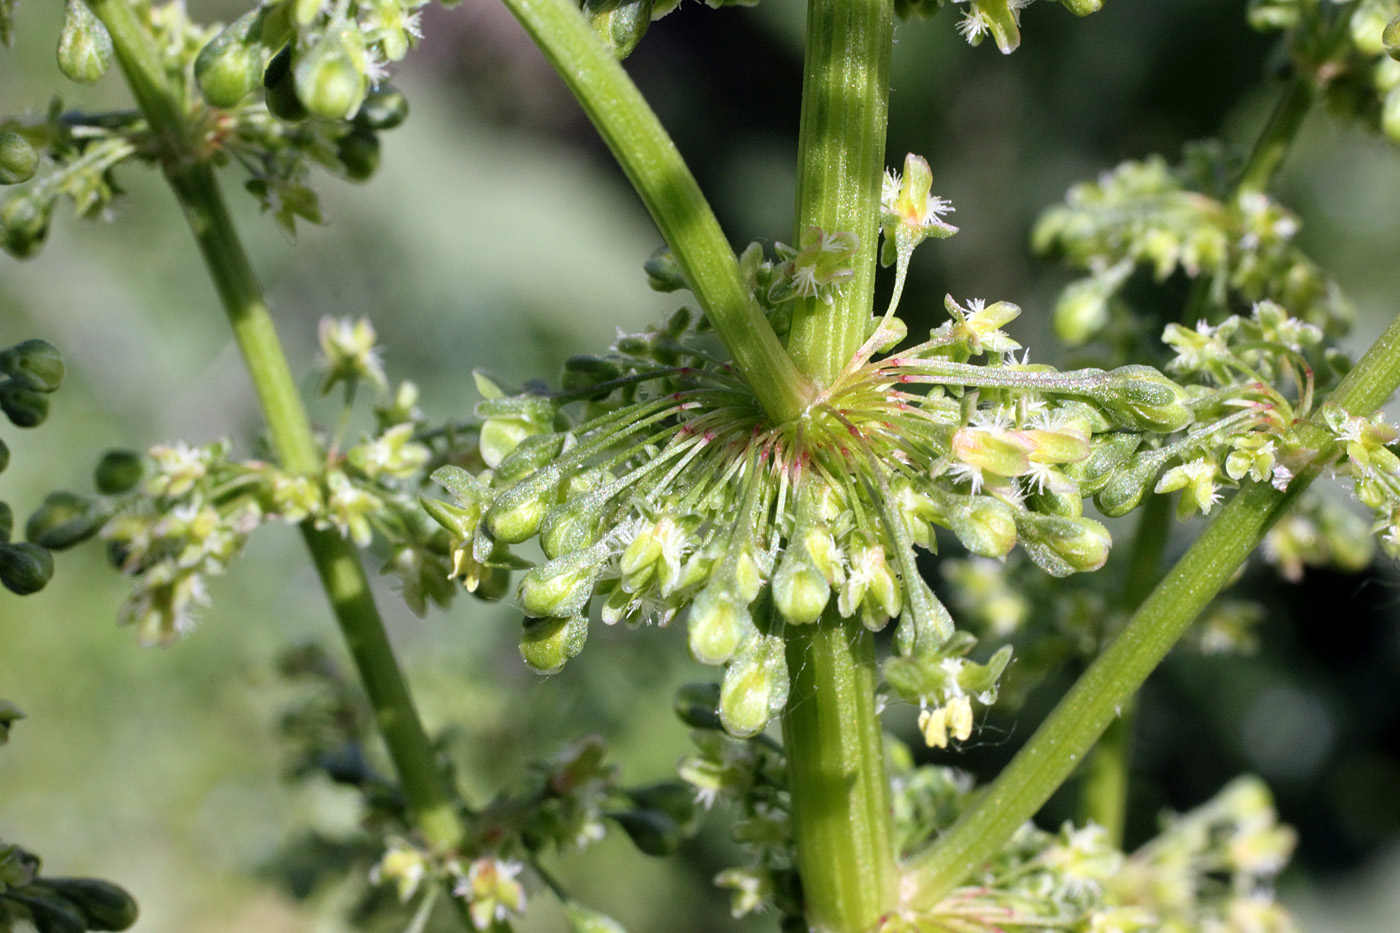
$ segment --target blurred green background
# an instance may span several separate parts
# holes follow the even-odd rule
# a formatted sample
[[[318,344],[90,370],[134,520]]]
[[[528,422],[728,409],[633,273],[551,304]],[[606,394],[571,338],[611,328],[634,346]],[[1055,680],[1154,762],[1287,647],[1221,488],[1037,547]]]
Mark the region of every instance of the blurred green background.
[[[319,180],[330,223],[289,238],[226,181],[293,361],[312,394],[316,323],[322,315],[369,316],[380,334],[390,378],[417,381],[430,419],[467,416],[475,399],[469,372],[478,366],[514,381],[554,375],[565,356],[593,350],[673,309],[676,299],[649,292],[639,268],[659,237],[577,108],[502,6],[471,0],[452,10],[427,9],[424,42],[394,77],[414,107],[408,123],[385,136],[382,171],[366,185]],[[54,874],[96,874],[124,883],[142,901],[141,931],[338,930],[333,896],[297,903],[269,876],[268,865],[299,828],[354,829],[354,799],[328,783],[289,788],[276,724],[291,695],[272,673],[280,649],[313,638],[340,652],[324,601],[291,530],[267,528],[212,593],[214,604],[193,636],[167,650],[142,649],[112,622],[126,588],[92,547],[60,555],[54,582],[26,600],[0,592],[0,694],[28,713],[0,754],[0,836],[36,849]],[[1012,332],[1040,360],[1055,360],[1046,315],[1067,274],[1029,255],[1028,227],[1071,183],[1152,151],[1174,158],[1183,142],[1216,134],[1245,147],[1272,105],[1273,40],[1248,31],[1238,0],[1115,1],[1082,22],[1048,1],[1024,12],[1022,48],[1011,57],[962,44],[953,33],[954,11],[897,28],[888,163],[917,151],[934,165],[936,191],[957,206],[958,237],[919,252],[902,308],[914,333],[940,319],[943,294],[1015,301],[1027,310]],[[1282,894],[1314,931],[1391,930],[1400,902],[1400,647],[1395,570],[1380,563],[1362,578],[1311,572],[1298,586],[1252,576],[1273,607],[1257,657],[1170,662],[1143,697],[1134,833],[1146,835],[1159,808],[1196,805],[1240,770],[1263,774],[1303,842]],[[172,198],[149,173],[131,166],[119,175],[129,193],[105,223],[83,224],[62,213],[41,256],[25,263],[0,258],[0,345],[39,335],[61,346],[70,370],[48,423],[34,431],[3,430],[14,454],[0,491],[22,517],[53,487],[90,489],[90,468],[103,448],[230,436],[247,452],[259,428],[251,391]],[[430,728],[458,729],[473,801],[518,778],[525,762],[586,731],[604,734],[632,782],[666,778],[689,743],[668,709],[675,684],[711,674],[686,659],[681,630],[595,631],[587,652],[554,678],[535,677],[517,658],[517,614],[463,598],[449,611],[414,620],[386,585],[381,600]],[[654,26],[628,66],[676,138],[734,242],[790,240],[803,21],[801,4],[766,0],[757,8],[712,11],[691,3]],[[1312,116],[1280,182],[1283,200],[1303,216],[1302,242],[1341,282],[1362,312],[1350,345],[1360,349],[1383,327],[1400,288],[1400,152],[1320,113]],[[670,862],[649,861],[614,839],[560,867],[589,899],[638,931],[714,930],[728,924],[724,898],[707,884],[729,855],[721,834],[708,834]],[[59,4],[21,4],[16,48],[0,54],[0,109],[42,109],[57,88],[71,107],[125,107],[116,76],[85,89],[63,82],[53,62]],[[1023,721],[985,724],[961,762],[992,769],[1032,730],[1035,705]],[[195,17],[229,19],[247,3],[188,0]],[[527,929],[563,928],[542,895]]]

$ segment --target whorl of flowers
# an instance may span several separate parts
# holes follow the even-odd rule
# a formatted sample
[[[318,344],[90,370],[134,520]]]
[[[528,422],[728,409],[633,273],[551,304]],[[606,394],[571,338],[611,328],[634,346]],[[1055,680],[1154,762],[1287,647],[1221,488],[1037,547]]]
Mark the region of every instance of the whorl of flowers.
[[[425,507],[452,534],[451,571],[471,590],[513,569],[524,569],[516,595],[527,616],[521,650],[533,667],[552,672],[581,650],[595,598],[604,623],[667,623],[688,606],[689,646],[697,660],[728,667],[719,706],[727,729],[737,735],[753,735],[783,708],[788,690],[781,630],[834,613],[878,630],[895,618],[897,657],[886,666],[886,678],[898,693],[925,709],[930,742],[966,736],[968,696],[990,703],[1005,654],[985,666],[962,661],[971,642],[953,638],[952,619],[917,571],[916,547],[934,548],[936,528],[947,529],[973,554],[1001,559],[1017,544],[1045,571],[1058,576],[1102,566],[1111,543],[1105,526],[1083,514],[1083,499],[1092,496],[1103,514],[1123,515],[1149,491],[1183,490],[1181,514],[1211,511],[1221,488],[1248,479],[1285,484],[1298,453],[1290,427],[1311,405],[1312,365],[1303,357],[1319,335],[1270,304],[1216,329],[1168,330],[1180,371],[1200,383],[1188,390],[1147,366],[1061,372],[1017,358],[1018,344],[1001,329],[1020,313],[1009,303],[958,302],[947,298],[950,319],[913,347],[876,359],[903,335],[886,317],[840,375],[795,420],[772,424],[748,385],[697,333],[684,309],[663,327],[620,338],[608,355],[571,359],[560,391],[509,392],[480,376],[481,455],[488,469],[476,475],[454,465],[433,474],[457,501],[425,500]],[[901,248],[897,224],[941,225],[937,210],[888,211],[886,238]],[[1291,377],[1294,387],[1288,396],[1270,383]],[[537,539],[543,561],[518,547]],[[909,198],[908,185],[890,184],[886,190]],[[913,194],[935,201],[923,184]]]

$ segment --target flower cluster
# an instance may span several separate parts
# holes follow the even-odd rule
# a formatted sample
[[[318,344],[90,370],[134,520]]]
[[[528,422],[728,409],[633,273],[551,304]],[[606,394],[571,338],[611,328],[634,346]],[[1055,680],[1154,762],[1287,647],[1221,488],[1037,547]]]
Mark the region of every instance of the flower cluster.
[[[1400,432],[1380,413],[1367,417],[1352,415],[1331,406],[1324,406],[1322,420],[1341,446],[1344,456],[1337,468],[1352,480],[1356,498],[1373,513],[1372,532],[1379,535],[1382,549],[1392,557],[1400,556],[1400,457],[1390,448],[1400,442]]]
[[[1020,13],[1034,0],[951,0],[956,4],[964,4],[956,29],[971,45],[978,46],[989,35],[1000,52],[1008,55],[1020,45]],[[896,0],[895,9],[897,15],[905,19],[931,17],[944,7],[945,0]],[[1103,0],[1060,0],[1061,4],[1077,16],[1084,16],[1097,11],[1102,7]]]
[[[995,930],[1012,928],[1069,930],[1091,933],[1163,931],[1167,933],[1208,930],[1224,933],[1291,933],[1295,928],[1288,914],[1273,901],[1272,880],[1286,863],[1294,844],[1294,832],[1277,824],[1267,790],[1256,778],[1240,778],[1193,812],[1167,819],[1159,835],[1129,855],[1112,846],[1101,827],[1066,825],[1055,834],[1025,824],[989,864],[928,912],[902,911],[890,917],[881,928],[884,933],[909,933],[926,929]],[[949,824],[974,796],[971,781],[951,768],[912,768],[906,750],[895,755],[894,806],[899,839],[912,845]]]
[[[1126,162],[1094,181],[1072,186],[1064,204],[1049,209],[1037,223],[1032,242],[1038,253],[1060,255],[1070,266],[1090,273],[1065,291],[1055,310],[1054,324],[1059,337],[1077,346],[1103,332],[1111,322],[1113,301],[1135,267],[1147,267],[1159,281],[1179,271],[1204,283],[1216,305],[1271,300],[1288,309],[1293,315],[1335,336],[1349,325],[1353,312],[1335,284],[1293,244],[1299,225],[1295,216],[1264,194],[1252,192],[1230,197],[1211,182],[1232,173],[1220,170],[1220,155],[1205,145],[1189,149],[1183,165],[1173,169],[1161,157]]]
[[[1400,49],[1400,3],[1395,0],[1338,0],[1332,3],[1321,3],[1316,0],[1252,0],[1249,9],[1249,23],[1259,31],[1285,31],[1292,66],[1305,74],[1326,97],[1331,110],[1351,116],[1383,134],[1393,142],[1400,142],[1400,62],[1394,58]]]

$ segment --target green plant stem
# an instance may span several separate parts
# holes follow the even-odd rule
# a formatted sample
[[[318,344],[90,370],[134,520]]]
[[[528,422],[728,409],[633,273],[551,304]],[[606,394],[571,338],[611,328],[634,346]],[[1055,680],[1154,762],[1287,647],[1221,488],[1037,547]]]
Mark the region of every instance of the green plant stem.
[[[1232,188],[1234,198],[1249,193],[1264,193],[1282,164],[1311,108],[1316,96],[1314,86],[1309,76],[1299,73],[1290,79],[1255,144],[1245,165]]]
[[[877,674],[872,637],[861,624],[829,609],[815,625],[787,626],[787,661],[793,684],[783,720],[795,841],[809,927],[833,933],[861,933],[873,929],[894,904],[895,864],[881,729],[874,702]],[[810,0],[799,150],[798,231],[813,224],[827,232],[850,231],[860,237],[853,275],[830,306],[816,299],[800,303],[794,313],[788,348],[801,371],[821,387],[830,384],[863,343],[872,313],[892,36],[892,6],[885,0]]]
[[[272,444],[282,466],[293,473],[316,473],[323,460],[258,282],[239,239],[209,164],[193,159],[178,97],[161,69],[153,41],[126,0],[88,0],[110,33],[118,61],[152,130],[170,146],[162,158],[166,176],[182,208],[243,355],[268,424]],[[454,848],[464,835],[462,826],[390,646],[358,554],[352,544],[333,532],[318,530],[309,520],[301,529],[370,700],[416,825],[430,845],[445,851]]]
[[[851,231],[860,238],[852,276],[830,306],[815,298],[797,302],[787,346],[799,368],[819,385],[829,386],[864,342],[872,315],[884,161],[893,27],[892,5],[886,0],[810,0],[808,10],[797,193],[797,234],[815,224],[826,232]]]
[[[1118,716],[1112,720],[1086,760],[1080,791],[1080,822],[1093,822],[1105,828],[1113,845],[1121,848],[1127,811],[1136,702],[1131,699],[1124,703]],[[1121,619],[1135,611],[1161,578],[1161,564],[1169,536],[1172,512],[1172,498],[1168,496],[1152,496],[1144,506],[1138,521],[1114,620]],[[1104,633],[1105,640],[1117,631],[1109,630]]]
[[[814,393],[781,344],[746,285],[735,256],[702,192],[668,134],[622,66],[614,59],[572,0],[504,0],[576,97],[630,180],[680,264],[688,285],[772,420],[779,423],[794,419],[806,408]]]
[[[1301,469],[1283,492],[1261,482],[1244,485],[1144,602],[1120,635],[1099,656],[1010,763],[948,831],[908,861],[900,892],[905,903],[914,910],[928,909],[984,864],[1066,779],[1081,758],[1206,605],[1213,599],[1261,542],[1265,533],[1337,454],[1336,445],[1329,434],[1307,423],[1297,426],[1303,443],[1317,451],[1307,468]],[[1370,415],[1400,386],[1400,319],[1399,315],[1342,382],[1328,402],[1349,412]]]
[[[786,627],[787,666],[793,673],[789,702],[783,718],[783,735],[788,764],[794,833],[809,927],[829,933],[863,933],[873,929],[893,903],[895,872],[888,785],[883,764],[882,734],[875,708],[876,669],[873,637],[857,619],[843,619],[829,610],[817,624]]]

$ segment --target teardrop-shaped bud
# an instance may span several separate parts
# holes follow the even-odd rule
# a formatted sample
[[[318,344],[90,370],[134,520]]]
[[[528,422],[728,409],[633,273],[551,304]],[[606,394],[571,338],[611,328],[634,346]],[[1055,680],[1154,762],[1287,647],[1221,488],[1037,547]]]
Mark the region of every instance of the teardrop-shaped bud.
[[[42,423],[47,417],[49,410],[50,394],[32,389],[13,379],[0,383],[0,408],[14,425],[23,428],[34,427]]]
[[[0,184],[7,185],[22,183],[33,177],[37,169],[39,158],[38,152],[29,141],[18,133],[8,130],[0,130]]]
[[[1101,524],[1087,517],[1075,519],[1024,511],[1018,515],[1022,546],[1038,566],[1053,576],[1062,577],[1072,573],[1096,570],[1106,562],[1112,542],[1108,530]]]
[[[368,80],[361,70],[362,62],[357,60],[353,47],[359,40],[348,30],[331,31],[319,40],[296,61],[293,71],[297,97],[312,115],[331,120],[349,119],[360,108],[368,93]]]
[[[15,192],[0,205],[0,245],[15,258],[24,259],[34,255],[42,245],[48,233],[54,201],[39,190]]]
[[[369,179],[377,169],[380,161],[380,146],[377,134],[371,131],[355,129],[341,137],[336,143],[336,158],[343,169],[346,178],[352,181],[364,181]]]
[[[570,659],[578,655],[586,641],[587,633],[587,619],[582,616],[567,618],[525,619],[520,648],[523,659],[536,671],[543,674],[556,673]]]
[[[94,471],[94,484],[99,493],[106,495],[117,495],[131,490],[143,479],[145,472],[145,461],[138,452],[127,450],[115,449],[104,452]]]
[[[36,880],[35,886],[50,891],[74,905],[84,917],[88,931],[119,931],[127,929],[138,919],[139,911],[136,901],[126,890],[115,884],[101,879],[85,878],[42,877]]]
[[[240,17],[221,31],[201,49],[195,60],[194,69],[195,79],[206,102],[215,107],[228,108],[234,107],[255,91],[261,82],[265,65],[265,54],[256,34],[264,11],[260,8]]]
[[[485,524],[495,538],[507,544],[519,543],[528,539],[538,531],[545,515],[554,502],[554,487],[548,483],[527,481],[517,484],[499,495],[487,510],[485,516]]]
[[[383,131],[395,128],[404,122],[408,114],[409,109],[407,100],[403,93],[388,84],[380,84],[370,90],[354,117],[354,122],[357,127],[374,131]]]
[[[263,83],[265,91],[265,101],[269,111],[280,120],[286,123],[299,123],[308,118],[309,112],[298,96],[293,71],[292,47],[287,44],[272,56],[263,74]]]
[[[52,343],[34,337],[0,352],[0,372],[36,391],[48,393],[56,391],[60,386],[65,374],[65,366],[60,352]]]
[[[661,246],[653,253],[644,264],[644,270],[647,276],[649,285],[655,290],[661,292],[670,292],[684,289],[688,287],[678,260],[669,246]]]
[[[563,617],[576,615],[584,611],[592,595],[593,585],[602,571],[605,548],[601,545],[554,559],[527,572],[521,580],[518,596],[522,606],[529,615],[535,617]]]
[[[102,77],[110,65],[113,49],[112,40],[106,28],[89,7],[85,0],[67,0],[57,54],[58,67],[69,79],[79,83],[92,83]]]
[[[0,545],[0,583],[18,595],[26,595],[36,592],[45,586],[53,574],[53,562],[51,554],[43,548],[30,542],[7,542]]]
[[[624,831],[642,854],[658,857],[671,855],[678,849],[683,837],[680,827],[670,815],[662,811],[646,809],[639,809],[608,814]]]
[[[694,729],[717,730],[723,727],[718,715],[718,706],[720,695],[720,684],[711,682],[697,682],[683,685],[677,690],[673,703],[673,709],[684,724]]]
[[[1182,429],[1193,422],[1194,414],[1187,404],[1188,396],[1184,389],[1152,367],[1141,365],[1128,365],[1109,371],[1106,379],[1085,393],[1099,402],[1109,416],[1122,426],[1134,429],[1166,433]]]
[[[597,541],[600,533],[602,513],[610,500],[604,489],[596,493],[573,497],[549,509],[543,518],[539,532],[541,546],[548,558],[556,558],[589,547]]]
[[[754,624],[746,603],[741,603],[727,588],[711,585],[702,590],[691,606],[688,628],[689,647],[693,656],[703,664],[718,665],[729,660],[738,649],[744,638],[755,631]]]
[[[41,506],[31,516],[26,525],[26,539],[44,548],[59,550],[73,546],[93,536],[105,522],[109,515],[93,501],[70,492],[56,491],[46,496]]]
[[[756,634],[747,640],[727,669],[722,683],[719,710],[726,731],[737,738],[746,738],[763,730],[771,719],[781,714],[788,698],[789,686],[783,639],[777,636]]]
[[[796,624],[814,623],[818,620],[830,599],[832,588],[802,543],[787,549],[774,576],[772,586],[774,605],[787,621]]]
[[[583,11],[593,27],[615,58],[620,61],[629,55],[640,41],[651,21],[654,0],[583,0]]]

